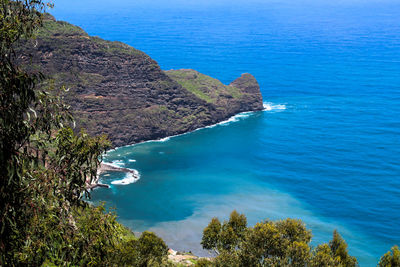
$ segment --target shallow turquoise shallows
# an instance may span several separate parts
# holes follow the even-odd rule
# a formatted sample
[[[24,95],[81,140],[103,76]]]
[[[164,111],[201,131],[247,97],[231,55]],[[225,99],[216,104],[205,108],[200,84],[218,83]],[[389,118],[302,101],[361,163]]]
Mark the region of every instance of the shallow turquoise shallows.
[[[263,219],[302,218],[313,231],[313,245],[328,241],[336,227],[349,244],[350,252],[357,257],[362,266],[375,266],[381,256],[395,244],[400,245],[400,46],[400,1],[325,1],[321,0],[295,1],[284,0],[266,1],[178,1],[127,1],[83,0],[71,6],[71,1],[59,0],[53,12],[57,19],[65,20],[83,27],[90,35],[97,35],[105,39],[123,41],[149,54],[165,69],[192,68],[228,83],[244,72],[251,72],[260,83],[266,110],[261,112],[241,114],[225,123],[161,141],[143,143],[109,152],[104,160],[118,165],[139,170],[140,179],[134,183],[122,185],[120,180],[129,181],[122,173],[107,173],[102,176],[102,182],[112,185],[110,189],[98,189],[93,192],[93,202],[106,201],[108,207],[115,207],[120,221],[135,231],[152,230],[164,238],[170,247],[179,250],[191,250],[201,255],[206,255],[199,245],[202,230],[214,215],[224,220],[234,208],[246,214],[251,225]]]

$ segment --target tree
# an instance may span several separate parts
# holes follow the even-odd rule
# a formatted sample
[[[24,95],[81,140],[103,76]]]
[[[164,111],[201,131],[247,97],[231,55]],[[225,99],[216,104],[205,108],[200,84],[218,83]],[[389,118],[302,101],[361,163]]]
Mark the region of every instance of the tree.
[[[240,257],[244,265],[253,266],[269,266],[280,265],[303,266],[309,261],[310,253],[309,243],[311,239],[311,233],[300,220],[288,219],[274,222],[268,221],[257,223],[254,227],[249,229],[245,238],[241,246]]]
[[[28,184],[26,180],[27,175],[25,167],[30,163],[30,158],[27,154],[27,149],[25,145],[33,131],[33,127],[41,127],[40,123],[32,124],[27,121],[28,110],[37,98],[34,87],[42,77],[39,73],[27,73],[13,63],[16,58],[13,47],[23,36],[30,37],[35,29],[41,22],[40,10],[44,9],[44,4],[40,1],[13,1],[1,0],[0,11],[0,84],[1,88],[0,95],[0,248],[1,256],[0,263],[9,261],[9,253],[15,232],[25,224],[23,217],[24,213],[20,208],[24,203],[24,197]],[[41,120],[36,118],[37,123]],[[26,150],[21,151],[22,147]]]
[[[321,266],[334,266],[353,267],[358,265],[356,258],[348,254],[347,245],[345,241],[336,230],[333,233],[333,237],[329,244],[324,244],[317,246],[313,254],[311,261],[311,266],[317,267]]]
[[[310,261],[311,255],[311,249],[308,243],[295,241],[288,247],[286,258],[288,260],[287,263],[288,264],[292,266],[302,267],[303,266],[307,266]]]
[[[35,72],[28,66],[19,65],[19,55],[13,50],[20,40],[29,39],[42,23],[42,13],[47,5],[42,0],[0,0],[0,155],[0,266],[34,266],[49,265],[82,266],[93,265],[116,266],[148,266],[161,265],[167,254],[165,243],[153,233],[145,232],[138,240],[132,232],[118,223],[115,214],[108,212],[102,207],[93,207],[83,200],[84,196],[91,197],[86,186],[95,179],[102,156],[111,143],[104,136],[92,137],[83,132],[75,133],[73,128],[75,124],[68,106],[63,103],[63,90],[49,87],[45,90],[39,85],[45,78],[41,73]]]
[[[331,249],[328,244],[321,244],[323,245],[318,245],[314,252],[314,254],[311,260],[311,262],[310,266],[315,267],[332,267],[337,265],[337,264],[332,256]]]
[[[379,263],[379,267],[400,267],[400,251],[398,246],[395,246],[391,248],[391,251],[389,251],[382,256]]]
[[[338,230],[334,230],[333,237],[333,238],[329,243],[330,249],[331,247],[332,254],[335,260],[343,266],[350,267],[357,266],[357,262],[356,258],[349,255],[348,253],[347,244],[337,231]]]
[[[225,221],[222,225],[218,219],[219,218],[213,218],[207,227],[204,229],[203,234],[202,242],[201,243],[204,249],[212,250],[218,255],[222,251],[231,250],[236,248],[236,247],[243,238],[247,227],[247,222],[246,217],[242,214],[240,214],[235,210],[231,213],[229,221]]]
[[[230,218],[227,224],[233,231],[237,236],[238,239],[242,239],[244,236],[247,226],[247,219],[244,214],[240,214],[235,210],[230,214]]]
[[[45,78],[42,74],[31,70],[26,66],[18,65],[19,56],[14,50],[20,40],[30,38],[42,22],[42,12],[49,5],[39,0],[28,0],[20,1],[0,0],[0,156],[0,265],[40,265],[45,262],[73,263],[78,265],[96,254],[98,261],[106,257],[108,248],[113,246],[114,239],[110,237],[118,227],[113,217],[91,208],[86,210],[87,205],[81,198],[87,193],[85,185],[94,179],[102,154],[110,144],[104,137],[91,137],[83,132],[75,134],[71,128],[74,124],[69,108],[62,101],[62,90],[46,91],[39,89],[38,84]],[[104,248],[96,252],[87,248],[94,244],[85,240],[91,229],[79,223],[81,210],[97,219],[97,226],[103,222],[106,226],[93,235],[103,240]],[[86,250],[79,257],[74,251]]]
[[[309,243],[311,239],[311,233],[300,220],[288,219],[276,222],[268,221],[257,223],[253,228],[247,228],[247,218],[243,215],[233,211],[230,216],[229,221],[225,221],[222,225],[217,218],[213,218],[207,227],[204,229],[202,242],[203,248],[215,251],[218,255],[215,261],[215,266],[261,266],[282,265],[303,266],[308,263],[311,255],[310,250]]]
[[[208,250],[212,250],[217,254],[219,254],[218,247],[220,246],[219,243],[219,238],[221,230],[221,224],[218,218],[212,218],[211,222],[208,225],[204,230],[202,239],[201,244],[203,248]]]
[[[137,242],[137,250],[139,253],[139,262],[138,266],[144,266],[142,267],[150,266],[161,265],[162,262],[165,255],[167,255],[168,248],[162,239],[158,237],[152,232],[144,231]]]
[[[334,231],[332,240],[327,244],[318,245],[314,251],[310,245],[312,234],[301,220],[291,219],[272,221],[267,220],[258,223],[252,227],[247,227],[247,221],[245,215],[240,215],[235,211],[231,213],[229,221],[221,224],[217,218],[213,218],[208,226],[204,229],[202,242],[203,248],[217,251],[217,256],[213,264],[217,266],[295,266],[330,267],[337,266],[350,267],[357,266],[357,262],[355,258],[349,255],[347,249],[347,244],[337,231]],[[385,261],[390,261],[391,253],[386,256]],[[398,255],[398,250],[394,250],[393,255]]]

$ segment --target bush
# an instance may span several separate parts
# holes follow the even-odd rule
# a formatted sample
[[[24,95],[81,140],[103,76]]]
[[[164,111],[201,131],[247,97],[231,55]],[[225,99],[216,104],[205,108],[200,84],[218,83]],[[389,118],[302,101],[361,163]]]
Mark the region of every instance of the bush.
[[[71,266],[118,266],[122,265],[143,266],[161,263],[166,254],[166,244],[152,233],[146,232],[137,240],[131,232],[117,222],[115,214],[105,212],[103,207],[92,207],[82,200],[84,196],[90,196],[85,187],[95,178],[102,155],[111,143],[104,136],[92,137],[83,132],[77,134],[73,131],[74,123],[70,110],[62,101],[64,90],[51,88],[39,90],[36,85],[45,78],[42,74],[18,65],[18,55],[13,48],[24,38],[30,38],[42,23],[43,16],[40,12],[45,10],[46,5],[42,0],[28,1],[2,1],[0,7],[0,112],[0,266],[52,266],[56,265]]]
[[[380,267],[400,267],[400,251],[398,246],[393,246],[395,247],[392,247],[391,251],[388,252],[381,257],[379,264]]]
[[[218,255],[213,263],[216,266],[308,266],[341,266],[352,267],[357,265],[356,259],[348,254],[347,245],[341,236],[335,230],[332,241],[328,244],[320,245],[313,251],[310,245],[311,239],[311,231],[307,229],[305,225],[301,220],[289,219],[277,221],[266,221],[258,223],[253,227],[246,227],[246,219],[244,215],[239,215],[235,210],[231,215],[229,221],[221,224],[217,218],[213,218],[208,226],[204,229],[202,242],[203,248],[214,251]]]
[[[210,261],[204,258],[199,259],[196,263],[195,266],[196,267],[212,267],[213,265],[214,264]]]

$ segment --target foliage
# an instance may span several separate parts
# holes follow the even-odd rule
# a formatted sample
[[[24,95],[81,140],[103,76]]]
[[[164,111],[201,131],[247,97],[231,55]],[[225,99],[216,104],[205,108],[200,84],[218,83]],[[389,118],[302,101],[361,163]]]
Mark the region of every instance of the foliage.
[[[209,225],[204,229],[202,241],[201,243],[204,249],[213,250],[217,254],[225,250],[230,250],[236,247],[241,239],[243,239],[247,225],[247,221],[245,216],[243,214],[239,215],[237,211],[233,211],[230,216],[229,221],[225,222],[221,225],[220,221],[216,218],[213,218]]]
[[[242,262],[253,266],[280,265],[284,264],[299,265],[305,261],[303,257],[298,257],[309,252],[303,247],[307,247],[311,239],[311,235],[310,231],[306,229],[304,224],[300,220],[286,219],[287,220],[274,222],[268,221],[256,224],[254,227],[249,230],[243,243],[240,257]]]
[[[217,244],[220,240],[219,236],[221,231],[221,224],[218,218],[213,218],[207,227],[204,229],[201,243],[204,249],[210,250],[214,250],[218,255],[218,252],[217,248],[221,245]]]
[[[84,36],[88,36],[86,32],[82,29],[79,27],[73,25],[66,22],[62,21],[55,22],[53,17],[49,14],[45,14],[44,20],[43,23],[43,27],[40,28],[38,33],[38,37],[43,38],[48,38],[52,35],[67,36],[75,35]]]
[[[178,82],[179,84],[190,92],[194,94],[199,98],[209,103],[216,103],[219,97],[228,95],[234,98],[238,98],[242,96],[240,89],[222,84],[220,81],[208,76],[193,70],[188,70],[170,70],[165,72],[170,78]],[[209,89],[212,88],[212,90]]]
[[[2,57],[2,61],[6,58],[10,59],[13,45],[20,40],[22,36],[30,37],[34,31],[42,22],[40,12],[44,10],[46,6],[50,6],[51,5],[40,0],[19,0],[15,1],[5,0],[1,0],[0,17],[0,38],[1,42],[0,51]]]
[[[379,267],[400,267],[400,251],[398,246],[393,246],[395,247],[392,247],[391,251],[389,251],[382,256],[379,263]]]
[[[339,233],[335,230],[333,234],[333,238],[329,243],[329,245],[331,249],[332,255],[336,262],[340,263],[343,266],[349,266],[349,267],[357,265],[357,261],[355,257],[353,257],[348,254],[347,245],[343,238],[339,235]]]
[[[167,266],[167,247],[162,239],[150,232],[145,232],[137,239],[132,232],[117,222],[115,213],[105,212],[104,206],[92,207],[82,200],[84,196],[91,197],[85,187],[95,179],[101,156],[110,144],[104,136],[90,137],[83,131],[76,135],[73,130],[74,122],[68,107],[63,102],[63,95],[58,90],[39,91],[36,85],[45,78],[41,73],[25,70],[17,64],[18,56],[14,50],[15,43],[24,38],[29,38],[42,23],[42,13],[47,4],[40,0],[30,0],[20,1],[0,0],[0,189],[0,266],[53,266],[57,265],[76,266]],[[264,221],[248,229],[246,216],[233,211],[228,221],[221,222],[215,217],[203,231],[202,248],[212,250],[218,255],[214,261],[199,260],[196,266],[339,266],[350,267],[357,266],[357,260],[348,254],[347,245],[336,230],[330,243],[320,245],[314,250],[310,247],[311,233],[300,220]],[[400,251],[396,246],[381,258],[379,266],[400,266]],[[58,27],[67,30],[68,24],[58,23]]]
[[[36,127],[42,131],[43,122],[47,116],[46,112],[41,116],[36,116],[35,123],[30,123],[28,109],[37,98],[34,90],[35,84],[43,77],[37,73],[30,74],[23,71],[13,63],[16,57],[12,46],[24,36],[31,36],[36,26],[41,23],[39,10],[44,9],[44,4],[39,1],[13,1],[1,0],[0,13],[0,84],[1,88],[0,95],[0,199],[0,246],[1,256],[0,263],[9,260],[9,252],[15,238],[15,233],[25,225],[26,219],[23,208],[26,192],[29,188],[28,180],[32,180],[33,176],[27,169],[32,162],[32,158],[28,152],[29,148],[26,144]]]
[[[310,266],[317,267],[322,267],[326,266],[327,267],[336,266],[336,263],[334,259],[331,254],[331,249],[328,244],[324,244],[317,246],[317,247],[314,252],[313,258],[311,260]]]
[[[246,228],[246,217],[234,211],[231,215],[229,221],[221,224],[217,218],[213,218],[208,226],[204,229],[202,242],[203,248],[215,251],[218,255],[213,263],[216,266],[344,266],[348,267],[356,266],[357,262],[354,257],[350,256],[347,251],[347,244],[335,230],[332,241],[328,244],[324,244],[319,246],[313,251],[310,245],[311,239],[311,232],[300,220],[290,219],[275,221],[266,221],[258,223],[253,227]]]
[[[203,258],[201,258],[195,263],[195,267],[212,267],[213,265],[213,264],[210,260]]]
[[[163,258],[163,256],[167,254],[168,249],[166,245],[162,239],[158,237],[152,232],[145,231],[141,236],[137,242],[136,246],[139,253],[139,259],[138,266],[148,266],[161,265]]]
[[[113,245],[119,237],[118,232],[120,225],[116,223],[114,215],[110,214],[104,215],[102,206],[98,208],[84,207],[70,207],[70,216],[62,218],[55,213],[53,207],[46,206],[47,210],[43,211],[32,217],[29,228],[27,232],[28,236],[25,245],[22,250],[17,252],[18,263],[29,266],[37,266],[45,262],[59,266],[67,263],[81,266],[86,265],[98,265],[106,260],[109,253],[112,251]]]
[[[139,267],[154,266],[167,266],[167,247],[163,240],[155,235],[154,233],[145,231],[142,234],[139,239],[135,238],[125,239],[125,240],[114,245],[114,246],[111,250],[111,254],[107,261],[102,261],[105,266],[111,265],[112,266],[135,266]]]
[[[80,266],[94,265],[115,266],[121,265],[142,266],[161,264],[166,258],[166,246],[162,240],[151,233],[146,232],[137,240],[131,232],[117,222],[115,214],[106,212],[102,206],[95,208],[83,201],[84,196],[90,196],[86,188],[96,177],[101,156],[111,143],[103,136],[93,138],[82,131],[77,134],[73,132],[74,122],[69,109],[63,102],[63,90],[58,90],[48,87],[46,91],[37,89],[37,84],[45,78],[41,73],[35,72],[17,64],[19,55],[13,49],[19,40],[29,38],[42,23],[42,13],[46,4],[39,0],[14,1],[0,0],[0,38],[0,198],[0,266],[41,266],[67,265]],[[131,257],[126,251],[133,251],[137,257]]]

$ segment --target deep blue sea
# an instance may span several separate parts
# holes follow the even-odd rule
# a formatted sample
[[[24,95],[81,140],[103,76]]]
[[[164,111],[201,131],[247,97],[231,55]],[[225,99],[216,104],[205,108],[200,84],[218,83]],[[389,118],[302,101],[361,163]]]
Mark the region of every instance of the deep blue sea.
[[[204,256],[199,245],[203,229],[214,215],[225,220],[233,209],[246,214],[250,225],[265,219],[302,218],[313,231],[313,244],[328,242],[334,229],[338,229],[348,243],[351,254],[357,257],[361,266],[375,266],[383,254],[396,244],[400,243],[400,1],[345,0],[341,1],[309,0],[292,1],[286,0],[265,1],[247,0],[151,1],[57,0],[52,12],[57,18],[80,26],[90,34],[127,43],[147,53],[165,69],[191,68],[229,83],[244,72],[252,73],[259,81],[267,110],[260,112],[242,114],[225,123],[161,141],[144,143],[111,151],[106,156],[105,161],[138,170],[141,179],[128,185],[117,184],[125,174],[109,173],[102,175],[102,181],[111,185],[111,189],[98,189],[93,192],[93,202],[106,201],[108,207],[115,207],[120,221],[135,231],[152,230],[165,239],[169,246],[177,250],[191,250]]]

